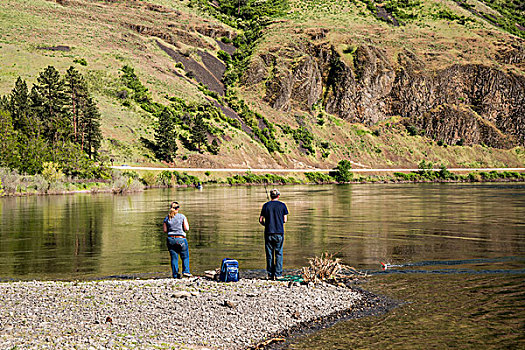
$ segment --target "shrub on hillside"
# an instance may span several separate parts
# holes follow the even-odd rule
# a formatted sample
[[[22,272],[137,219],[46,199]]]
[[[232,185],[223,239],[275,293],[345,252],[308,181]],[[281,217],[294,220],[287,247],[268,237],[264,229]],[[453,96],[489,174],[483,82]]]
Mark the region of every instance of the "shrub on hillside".
[[[143,189],[143,185],[138,179],[138,174],[135,172],[126,172],[114,171],[113,174],[111,187],[113,192],[119,194],[130,192],[139,191]]]
[[[140,180],[144,185],[149,186],[154,186],[156,183],[156,175],[152,172],[148,172],[144,173],[140,179]]]
[[[75,63],[77,63],[83,66],[87,66],[87,62],[85,58],[76,58],[72,61]]]
[[[43,165],[42,175],[46,181],[50,183],[54,183],[58,182],[63,179],[64,175],[61,168],[56,163],[50,162],[44,162]]]
[[[226,52],[222,50],[219,50],[217,54],[217,57],[223,61],[227,64],[231,63],[231,55]]]
[[[451,179],[449,180],[454,180],[456,179],[456,175],[451,172],[443,165],[441,165],[440,169],[437,173],[437,176],[441,179],[446,180]]]
[[[334,171],[329,174],[333,177],[334,177],[337,182],[342,183],[348,182],[352,180],[353,176],[353,172],[350,172],[351,166],[351,162],[348,160],[341,160],[338,164]]]
[[[201,182],[197,176],[187,174],[186,172],[180,173],[174,170],[173,175],[173,180],[174,178],[176,184],[181,185],[186,185],[190,186],[191,185],[195,185]]]
[[[409,173],[395,172],[394,175],[397,178],[402,180],[403,181],[414,182],[419,180],[420,178],[419,174],[412,172]]]
[[[318,172],[306,172],[305,175],[307,179],[309,182],[313,182],[317,184],[333,183],[334,182],[334,178],[333,178],[328,174],[326,174]]]
[[[482,180],[482,178],[479,173],[469,173],[468,176],[468,180],[471,182],[478,182]]]
[[[159,186],[171,187],[173,186],[172,182],[173,174],[171,171],[165,170],[158,174],[156,178],[157,184],[161,185]]]
[[[230,185],[245,184],[283,184],[300,183],[296,178],[290,177],[287,178],[279,175],[273,174],[264,174],[258,175],[248,171],[246,174],[242,175],[239,174],[232,177],[227,177],[227,181]]]
[[[407,131],[410,136],[415,136],[419,134],[420,133],[419,129],[415,126],[411,124],[409,125],[407,125],[406,128]]]
[[[5,168],[0,168],[0,180],[2,181],[4,193],[7,194],[13,194],[17,192],[22,182],[23,177],[19,174],[17,170],[12,170]]]

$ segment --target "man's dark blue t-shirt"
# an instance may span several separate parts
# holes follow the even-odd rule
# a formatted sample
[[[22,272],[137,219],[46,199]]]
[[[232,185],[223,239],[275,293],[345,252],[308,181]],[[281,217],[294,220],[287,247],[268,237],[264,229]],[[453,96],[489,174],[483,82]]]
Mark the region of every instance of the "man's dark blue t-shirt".
[[[284,234],[284,215],[288,215],[288,210],[286,206],[283,202],[277,201],[269,201],[263,205],[260,216],[263,216],[265,219],[265,233],[274,234]]]

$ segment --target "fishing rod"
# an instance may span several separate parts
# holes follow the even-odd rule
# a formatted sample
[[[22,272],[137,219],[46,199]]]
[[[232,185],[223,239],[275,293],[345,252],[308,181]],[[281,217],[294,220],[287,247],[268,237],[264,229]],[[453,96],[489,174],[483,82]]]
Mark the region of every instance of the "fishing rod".
[[[265,191],[267,198],[268,201],[270,201],[269,195],[267,189],[266,185],[266,181],[263,181],[263,186],[264,184]]]

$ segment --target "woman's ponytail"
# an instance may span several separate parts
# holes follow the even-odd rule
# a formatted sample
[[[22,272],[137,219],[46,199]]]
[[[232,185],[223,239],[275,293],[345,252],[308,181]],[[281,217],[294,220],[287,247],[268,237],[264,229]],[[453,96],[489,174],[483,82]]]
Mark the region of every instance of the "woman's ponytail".
[[[175,202],[175,201],[170,204],[169,220],[170,220],[176,215],[179,208],[179,206],[178,202]]]

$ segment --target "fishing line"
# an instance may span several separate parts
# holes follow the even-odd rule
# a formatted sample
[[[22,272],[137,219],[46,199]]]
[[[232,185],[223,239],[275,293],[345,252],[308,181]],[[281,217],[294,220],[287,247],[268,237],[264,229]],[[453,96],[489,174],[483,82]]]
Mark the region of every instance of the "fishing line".
[[[395,274],[521,274],[525,273],[525,269],[518,269],[514,270],[510,269],[481,270],[463,269],[450,269],[428,270],[406,270],[388,269],[390,270],[374,271],[366,271],[367,275]]]
[[[455,265],[481,264],[492,263],[496,263],[510,261],[519,261],[524,259],[520,257],[510,256],[512,257],[490,258],[467,259],[459,260],[436,260],[416,262],[401,264],[393,264],[385,262],[380,262],[384,271],[388,269],[394,268],[417,267],[444,265],[452,266]]]

